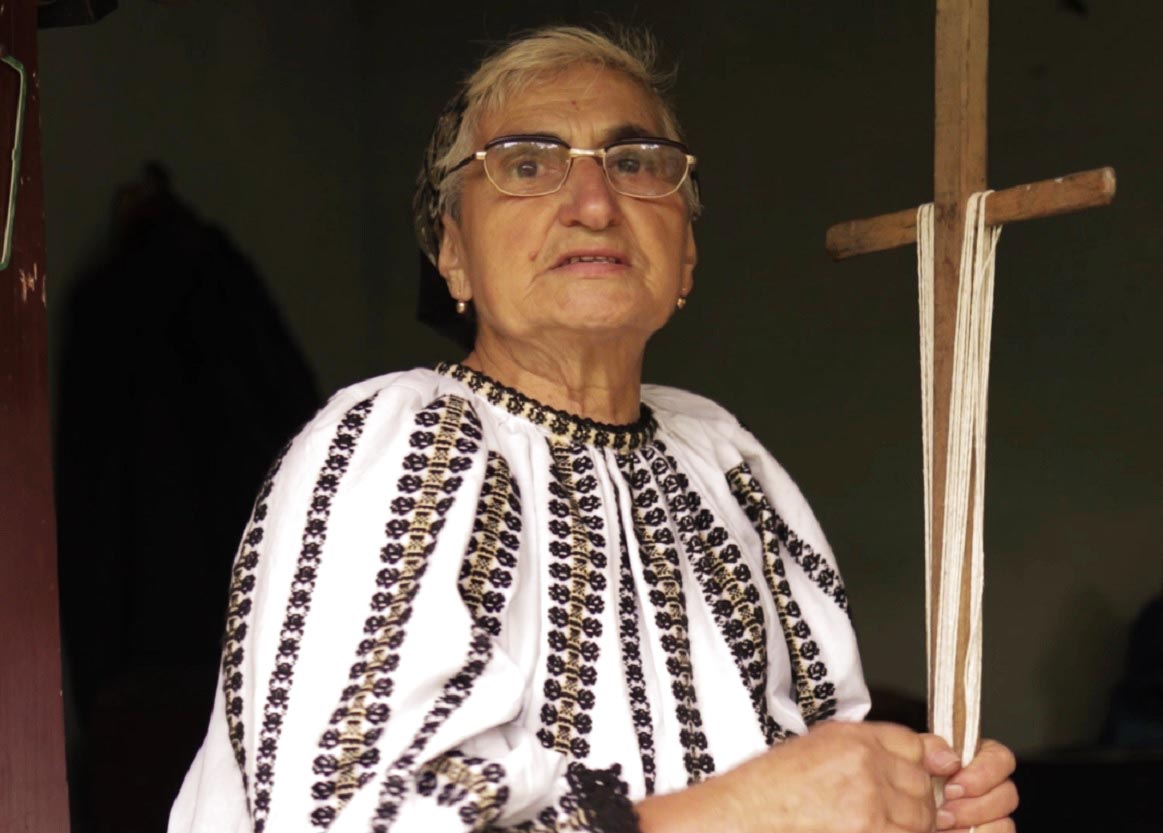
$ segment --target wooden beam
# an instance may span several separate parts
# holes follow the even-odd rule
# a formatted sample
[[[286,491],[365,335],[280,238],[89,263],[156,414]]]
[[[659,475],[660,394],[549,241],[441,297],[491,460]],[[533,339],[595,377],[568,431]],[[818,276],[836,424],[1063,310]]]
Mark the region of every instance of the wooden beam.
[[[933,369],[932,562],[931,599],[939,600],[947,449],[960,262],[966,202],[971,194],[986,189],[986,116],[988,33],[988,0],[937,0],[935,36],[934,239],[934,365]],[[955,667],[963,670],[968,646],[969,583],[970,570],[965,569],[962,585]],[[954,736],[949,739],[959,755],[962,751],[965,707],[964,676],[958,672],[953,701]],[[940,605],[931,605],[930,635],[935,641]],[[970,563],[971,537],[967,534],[964,564]],[[930,656],[935,656],[935,647],[930,644]],[[932,691],[933,665],[929,670]],[[972,517],[973,509],[970,505],[967,517]],[[930,727],[933,716],[930,702]]]
[[[986,202],[986,224],[991,225],[1004,225],[1015,222],[1047,217],[1110,204],[1116,195],[1116,172],[1110,167],[1105,167],[1017,186],[994,192]],[[828,253],[834,260],[841,260],[864,254],[916,244],[916,208],[869,218],[838,223],[827,229],[825,245]]]

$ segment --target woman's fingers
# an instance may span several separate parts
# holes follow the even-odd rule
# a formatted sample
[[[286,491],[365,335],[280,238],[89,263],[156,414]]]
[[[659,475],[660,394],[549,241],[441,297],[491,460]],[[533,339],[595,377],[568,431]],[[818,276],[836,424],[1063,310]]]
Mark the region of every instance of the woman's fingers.
[[[762,784],[779,783],[782,787],[771,795],[779,800],[769,809],[772,822],[769,829],[781,831],[855,829],[902,833],[933,833],[935,813],[931,780],[923,763],[924,747],[921,737],[904,727],[887,724],[831,722],[813,727],[807,735],[770,750],[744,767],[759,772],[757,779]]]
[[[921,763],[925,753],[925,738],[930,736],[920,735],[905,727],[894,724],[872,722],[863,724],[875,733],[876,739],[885,750],[894,755],[914,763]]]
[[[910,833],[929,833],[934,830],[935,818],[935,809],[930,790],[928,796],[919,796],[898,792],[887,797],[887,817],[894,827]],[[927,786],[928,776],[923,776]]]
[[[921,800],[931,804],[933,800],[933,782],[928,772],[921,766],[915,763],[894,758],[891,766],[887,767],[886,776],[893,788],[913,799]]]
[[[919,736],[922,741],[924,753],[924,764],[930,775],[947,777],[958,771],[960,767],[960,759],[951,746],[938,736],[933,734],[923,734]]]
[[[1017,791],[1013,782],[1007,780],[996,786],[984,795],[959,799],[945,802],[937,813],[937,829],[942,830],[976,827],[980,833],[985,833],[990,823],[1004,821],[1015,811],[1019,803]]]
[[[785,784],[801,776],[819,801],[800,809],[796,816],[802,821],[806,813],[819,822],[814,828],[827,829],[835,818],[854,819],[867,828],[916,833],[976,828],[976,833],[1013,833],[1009,817],[1017,806],[1017,791],[1009,776],[1015,767],[1012,752],[994,741],[984,741],[976,758],[962,769],[949,746],[933,735],[918,735],[905,728],[888,724],[833,724],[814,727],[807,736],[771,750],[768,764],[787,769],[780,777]],[[932,777],[948,777],[945,805],[938,809],[934,807]]]
[[[944,740],[932,734],[909,737],[887,728],[880,738],[883,745],[898,758],[899,764],[887,774],[894,788],[910,798],[919,798],[929,793],[931,786],[928,776],[943,776],[949,779],[945,787],[946,801],[936,815],[936,829],[956,831],[976,828],[976,833],[1012,833],[1013,826],[1009,817],[1018,805],[1017,789],[1010,779],[1015,767],[1015,757],[1007,747],[993,740],[983,741],[976,756],[967,766],[962,767],[956,754]],[[925,820],[915,801],[901,803],[892,820],[904,829],[913,829],[916,824],[924,824]],[[919,761],[911,745],[919,740],[921,748]],[[920,762],[924,770],[910,764],[915,761]]]
[[[950,778],[945,789],[945,796],[949,799],[958,799],[965,797],[983,796],[1010,778],[1016,766],[1016,760],[1011,750],[996,741],[987,739],[980,745],[978,753],[971,762]]]

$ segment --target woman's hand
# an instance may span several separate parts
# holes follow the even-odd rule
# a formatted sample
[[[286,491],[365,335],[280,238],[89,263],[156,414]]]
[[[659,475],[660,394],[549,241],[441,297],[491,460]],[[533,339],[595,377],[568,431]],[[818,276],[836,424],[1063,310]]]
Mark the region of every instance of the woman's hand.
[[[962,769],[958,764],[956,756],[945,742],[933,735],[925,735],[925,765],[933,776],[949,776],[944,789],[945,801],[936,814],[937,830],[967,833],[972,828],[976,828],[976,833],[1013,833],[1015,828],[1010,816],[1018,806],[1018,794],[1014,784],[1010,778],[1015,768],[1015,757],[1007,747],[993,740],[984,740],[972,761]]]
[[[636,807],[644,833],[680,833],[713,830],[717,833],[799,833],[803,831],[827,831],[837,833],[932,833],[936,820],[931,775],[949,775],[956,771],[956,756],[944,760],[940,749],[924,736],[893,724],[828,722],[816,726],[806,735],[774,747],[737,768],[681,792],[643,800]],[[935,773],[931,771],[938,760],[948,764]]]

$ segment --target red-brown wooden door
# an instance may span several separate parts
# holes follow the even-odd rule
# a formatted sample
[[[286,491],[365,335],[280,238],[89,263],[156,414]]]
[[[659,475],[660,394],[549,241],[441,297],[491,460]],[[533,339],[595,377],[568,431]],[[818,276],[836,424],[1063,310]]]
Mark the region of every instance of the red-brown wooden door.
[[[0,236],[12,213],[11,260],[0,273],[0,831],[7,833],[67,833],[69,825],[65,767],[56,567],[56,543],[51,466],[46,315],[44,207],[37,78],[37,0],[8,0],[0,4],[0,47],[24,68],[26,85],[14,211],[9,212],[10,173],[20,89],[19,72],[10,62],[0,66]]]

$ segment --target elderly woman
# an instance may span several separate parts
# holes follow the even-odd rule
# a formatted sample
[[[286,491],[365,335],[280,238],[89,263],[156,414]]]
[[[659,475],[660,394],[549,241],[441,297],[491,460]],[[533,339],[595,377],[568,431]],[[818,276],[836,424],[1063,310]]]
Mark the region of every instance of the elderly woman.
[[[824,536],[789,476],[731,414],[698,395],[639,382],[645,345],[690,295],[696,258],[692,221],[699,207],[689,154],[646,54],[589,31],[557,27],[516,40],[484,62],[441,118],[426,157],[417,203],[420,240],[447,283],[451,304],[475,324],[474,350],[460,363],[381,376],[338,393],[277,460],[256,502],[234,569],[220,685],[209,731],[172,811],[170,831],[620,831],[929,831],[935,827],[1005,831],[1015,802],[1009,750],[991,743],[962,771],[944,743],[900,727],[859,723],[868,706],[843,586]],[[934,808],[931,776],[950,776],[941,813]]]

